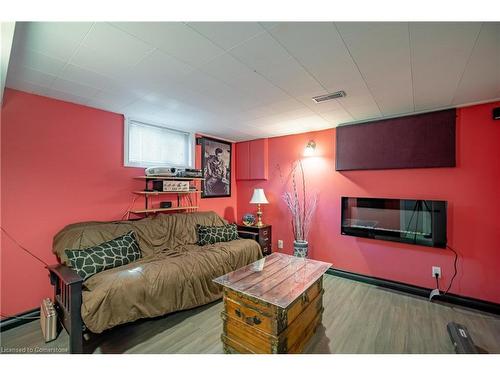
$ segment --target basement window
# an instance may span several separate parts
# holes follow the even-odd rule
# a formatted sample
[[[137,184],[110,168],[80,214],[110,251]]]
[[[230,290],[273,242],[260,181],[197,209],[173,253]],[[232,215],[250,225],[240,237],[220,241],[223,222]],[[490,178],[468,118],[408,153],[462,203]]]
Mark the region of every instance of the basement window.
[[[168,128],[162,125],[149,123],[126,118],[124,125],[124,165],[128,167],[143,167],[162,166],[186,168],[193,168],[194,164],[195,138],[193,133],[186,132]]]

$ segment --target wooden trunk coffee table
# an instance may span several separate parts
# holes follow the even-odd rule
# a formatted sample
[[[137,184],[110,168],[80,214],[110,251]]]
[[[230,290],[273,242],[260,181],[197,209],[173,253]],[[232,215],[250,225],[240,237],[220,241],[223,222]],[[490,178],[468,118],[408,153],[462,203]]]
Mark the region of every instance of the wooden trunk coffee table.
[[[322,283],[323,275],[331,265],[329,263],[291,256],[279,253],[274,254],[213,280],[223,286],[224,310],[221,315],[223,320],[223,333],[221,337],[225,353],[300,353],[321,322],[323,309],[322,298],[324,292]]]

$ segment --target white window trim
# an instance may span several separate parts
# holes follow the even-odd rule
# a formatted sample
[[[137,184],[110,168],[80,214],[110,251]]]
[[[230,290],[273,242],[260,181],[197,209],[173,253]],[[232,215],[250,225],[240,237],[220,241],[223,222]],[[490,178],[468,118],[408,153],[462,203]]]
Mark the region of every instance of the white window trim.
[[[181,130],[166,126],[166,125],[151,121],[128,117],[124,117],[124,149],[123,158],[125,167],[144,168],[157,166],[161,166],[183,168],[195,168],[195,156],[196,138],[194,133]],[[171,163],[145,163],[129,162],[129,126],[130,122],[140,123],[145,125],[159,128],[182,133],[188,135],[190,144],[188,157],[189,161],[189,165],[178,165]]]

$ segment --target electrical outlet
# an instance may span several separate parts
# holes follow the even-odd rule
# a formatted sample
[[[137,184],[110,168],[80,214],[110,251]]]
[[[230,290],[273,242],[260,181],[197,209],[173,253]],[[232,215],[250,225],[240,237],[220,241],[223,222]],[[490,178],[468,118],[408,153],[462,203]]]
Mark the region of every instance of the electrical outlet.
[[[441,278],[441,267],[437,266],[432,266],[432,277],[435,278],[435,275],[438,274],[438,278]]]
[[[283,249],[283,240],[278,240],[277,243],[278,249]]]

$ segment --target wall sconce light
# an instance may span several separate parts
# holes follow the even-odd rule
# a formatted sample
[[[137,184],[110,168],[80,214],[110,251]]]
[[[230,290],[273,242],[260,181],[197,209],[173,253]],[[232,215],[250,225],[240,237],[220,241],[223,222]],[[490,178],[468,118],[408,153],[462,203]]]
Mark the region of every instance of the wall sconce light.
[[[316,151],[316,145],[315,141],[311,140],[307,143],[307,144],[304,151],[304,155],[305,157],[314,156]]]

